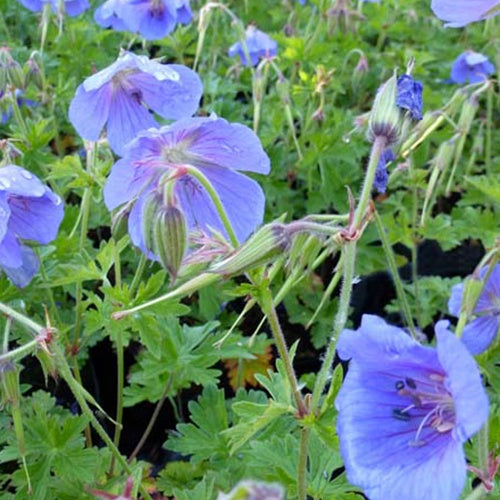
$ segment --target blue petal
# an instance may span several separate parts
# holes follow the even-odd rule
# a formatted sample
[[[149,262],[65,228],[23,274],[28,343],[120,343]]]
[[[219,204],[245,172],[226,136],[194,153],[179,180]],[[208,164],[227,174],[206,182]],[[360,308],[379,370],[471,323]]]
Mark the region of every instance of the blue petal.
[[[243,241],[262,223],[264,212],[265,198],[262,190],[257,182],[236,172],[220,168],[206,168],[201,170],[211,183],[219,196],[234,231],[239,241]],[[195,179],[191,178],[176,182],[175,192],[191,229],[200,228],[207,232],[212,228],[228,236],[211,199],[202,186]]]
[[[491,344],[494,340],[500,328],[500,324],[497,316],[482,316],[473,320],[465,326],[462,335],[462,340],[470,353],[476,355],[485,351]]]
[[[8,231],[0,242],[0,266],[3,268],[16,268],[22,266],[22,259],[21,246],[19,242],[13,233]]]
[[[109,117],[107,127],[107,135],[109,144],[112,150],[119,155],[123,155],[126,145],[136,136],[139,131],[153,127],[157,127],[157,123],[151,114],[140,102],[140,96],[133,94],[129,94],[122,89],[117,89],[114,93],[109,112]]]
[[[399,77],[397,81],[397,94],[396,103],[398,107],[408,110],[412,119],[417,120],[421,120],[423,107],[422,95],[423,87],[421,82],[414,80],[410,75],[404,74]]]
[[[141,91],[143,101],[156,113],[166,119],[175,119],[175,120],[193,115],[198,108],[203,90],[202,83],[197,73],[186,67],[181,65],[168,65],[169,69],[178,75],[177,80],[169,79],[165,79],[159,80],[150,74],[144,73],[136,73],[130,76],[129,80],[137,88]]]
[[[43,244],[47,244],[56,238],[60,224],[64,215],[64,209],[60,198],[48,189],[44,196],[37,198],[21,197],[11,198],[9,202],[11,210],[11,214],[9,226],[14,233],[21,238],[29,240],[34,240]]]
[[[236,123],[229,123],[225,120],[220,118],[192,118],[179,121],[162,130],[175,132],[171,140],[172,146],[179,144],[187,157],[186,162],[196,166],[204,166],[213,165],[235,170],[241,170],[266,174],[270,172],[270,162],[269,158],[263,149],[259,139],[253,131],[246,126]]]
[[[104,187],[103,193],[106,206],[110,211],[123,204],[130,201],[141,193],[146,185],[151,181],[154,174],[154,169],[134,167],[128,159],[120,160],[114,164]]]
[[[21,246],[19,251],[20,251],[21,265],[13,268],[3,265],[0,260],[0,265],[8,277],[16,287],[22,288],[28,285],[37,271],[39,266],[39,261],[35,253],[29,248],[25,246]]]
[[[461,27],[471,23],[492,17],[499,14],[499,12],[492,13],[488,15],[487,13],[493,9],[498,4],[498,0],[432,0],[431,7],[433,11],[438,18],[448,22],[445,26],[452,27]]]
[[[463,294],[464,288],[464,283],[460,283],[452,286],[451,294],[448,303],[448,310],[450,314],[456,317],[459,317],[460,313]]]
[[[456,424],[452,434],[458,440],[465,441],[481,428],[488,418],[489,408],[488,399],[481,381],[480,374],[475,361],[464,345],[457,337],[447,330],[448,322],[442,320],[436,324],[437,351],[440,362],[446,373],[447,388],[453,397],[456,416]]]
[[[77,89],[75,96],[70,104],[68,114],[70,121],[80,136],[91,141],[97,141],[109,115],[111,99],[111,90],[107,85],[94,90],[86,91],[82,83]]]
[[[7,232],[8,224],[10,216],[10,209],[5,193],[0,190],[0,243],[4,237]],[[1,183],[1,177],[0,180]]]

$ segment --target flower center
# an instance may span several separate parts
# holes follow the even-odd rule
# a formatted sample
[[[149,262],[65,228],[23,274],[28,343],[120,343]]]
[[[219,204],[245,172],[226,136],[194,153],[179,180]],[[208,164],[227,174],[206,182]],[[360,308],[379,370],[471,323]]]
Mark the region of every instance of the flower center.
[[[409,398],[411,403],[403,408],[393,408],[393,417],[402,421],[420,420],[415,436],[409,443],[410,446],[422,446],[427,444],[426,440],[423,436],[425,430],[429,428],[439,433],[445,433],[451,431],[455,425],[455,412],[453,398],[444,385],[444,376],[437,374],[431,374],[428,381],[420,381],[417,383],[414,379],[407,377],[403,380],[398,380],[395,385],[398,395]]]
[[[150,11],[152,15],[152,16],[157,18],[161,17],[164,12],[165,8],[165,6],[162,0],[150,0]]]

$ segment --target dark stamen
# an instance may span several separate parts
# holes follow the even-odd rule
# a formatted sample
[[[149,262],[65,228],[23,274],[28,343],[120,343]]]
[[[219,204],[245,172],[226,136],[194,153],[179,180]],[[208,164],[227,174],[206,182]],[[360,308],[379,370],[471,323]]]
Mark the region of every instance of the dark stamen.
[[[399,420],[405,421],[409,421],[411,418],[409,414],[400,409],[393,409],[393,417]]]
[[[405,387],[405,383],[401,380],[400,380],[396,382],[395,386],[398,391],[403,389]]]
[[[405,380],[407,385],[412,389],[416,389],[417,386],[415,381],[411,378],[407,377]]]

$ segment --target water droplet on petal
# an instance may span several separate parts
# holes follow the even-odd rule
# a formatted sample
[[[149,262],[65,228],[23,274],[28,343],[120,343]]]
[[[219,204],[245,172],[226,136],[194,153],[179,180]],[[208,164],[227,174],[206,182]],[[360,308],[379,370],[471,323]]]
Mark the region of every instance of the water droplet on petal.
[[[8,179],[4,179],[0,178],[0,188],[2,188],[6,189],[10,188],[11,184],[9,180]]]
[[[22,172],[21,170],[21,174],[25,179],[29,180],[33,179],[33,175],[29,172],[24,170]]]

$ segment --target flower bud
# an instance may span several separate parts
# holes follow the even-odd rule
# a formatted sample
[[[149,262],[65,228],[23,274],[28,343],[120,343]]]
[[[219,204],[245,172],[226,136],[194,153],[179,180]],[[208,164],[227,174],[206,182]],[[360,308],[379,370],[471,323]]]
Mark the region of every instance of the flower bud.
[[[370,114],[368,126],[368,139],[373,142],[378,137],[385,137],[388,145],[398,142],[401,128],[401,114],[400,110],[396,104],[397,94],[397,77],[395,72],[392,77],[379,88]]]
[[[155,242],[154,235],[155,227],[160,207],[160,199],[157,193],[153,191],[147,195],[146,199],[144,202],[142,214],[142,232],[144,236],[144,240],[145,246],[148,252],[154,252]]]
[[[133,204],[134,203],[128,203],[118,208],[120,209],[115,210],[111,217],[111,232],[114,238],[117,240],[121,239],[128,231],[128,220]]]
[[[154,253],[158,256],[163,267],[168,271],[173,281],[176,279],[179,270],[187,247],[187,224],[183,212],[173,205],[168,205],[167,207],[161,208],[154,227]]]
[[[33,83],[39,90],[43,90],[44,84],[42,75],[41,71],[41,67],[34,54],[33,53],[26,63],[27,70],[26,75],[26,80],[25,82],[27,86],[29,83]]]
[[[19,372],[17,368],[11,363],[7,361],[0,364],[0,375],[3,399],[11,405],[19,405],[20,401]]]
[[[255,233],[240,247],[224,260],[213,265],[208,270],[212,272],[227,275],[236,275],[249,270],[255,267],[266,263],[275,257],[287,250],[290,244],[290,235],[286,225],[278,223],[272,223],[264,226]]]
[[[23,71],[19,63],[14,59],[12,57],[10,53],[10,49],[6,47],[2,47],[0,50],[0,67],[4,73],[4,77],[6,78],[6,83],[9,83],[16,88],[23,89],[24,87],[24,76]]]

